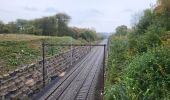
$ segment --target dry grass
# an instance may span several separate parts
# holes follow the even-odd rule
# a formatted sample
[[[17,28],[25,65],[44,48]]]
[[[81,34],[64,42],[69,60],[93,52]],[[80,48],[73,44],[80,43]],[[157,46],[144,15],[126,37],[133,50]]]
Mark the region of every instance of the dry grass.
[[[8,40],[13,41],[30,41],[40,39],[48,38],[51,36],[37,36],[33,35],[19,34],[0,34],[0,41],[10,41]]]

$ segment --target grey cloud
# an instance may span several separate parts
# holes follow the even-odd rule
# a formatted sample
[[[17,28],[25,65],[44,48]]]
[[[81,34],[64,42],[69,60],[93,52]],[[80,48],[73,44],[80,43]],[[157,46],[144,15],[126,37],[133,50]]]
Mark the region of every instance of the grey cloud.
[[[47,8],[43,11],[46,12],[50,13],[54,13],[58,12],[58,10],[54,8]]]

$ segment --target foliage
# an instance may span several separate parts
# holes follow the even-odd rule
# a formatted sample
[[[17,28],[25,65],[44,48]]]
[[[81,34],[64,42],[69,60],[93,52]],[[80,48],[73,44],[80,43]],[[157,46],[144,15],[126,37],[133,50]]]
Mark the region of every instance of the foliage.
[[[169,20],[170,22],[169,16],[170,18],[170,12],[169,14],[170,10],[170,0],[158,0],[158,3],[155,9],[154,10],[156,14],[157,15],[162,18],[163,23],[164,21],[165,26],[167,29],[168,31],[170,29],[170,25]]]
[[[99,35],[101,34],[96,33],[96,31],[91,29],[81,28],[72,27],[72,29],[71,27],[69,31],[71,32],[69,32],[70,34],[68,35],[76,39],[80,38],[85,40],[89,42],[92,41],[98,40],[104,37],[104,36]]]
[[[144,12],[144,15],[142,16],[141,17],[139,20],[138,24],[135,26],[134,27],[136,34],[140,34],[138,35],[144,34],[148,27],[149,26],[153,23],[152,22],[154,16],[152,10],[148,9],[147,8]]]
[[[70,21],[71,17],[63,13],[58,13],[60,14],[56,14],[57,26],[57,30],[58,34],[57,32],[58,36],[62,36],[70,34],[69,33],[68,29],[69,31],[67,24],[68,26],[68,24]]]
[[[96,39],[97,35],[96,34],[94,31],[86,30],[85,31],[81,33],[80,37],[90,42],[91,41],[97,40]]]
[[[122,39],[121,38],[123,37],[115,37],[115,36],[111,38],[110,47],[109,57],[108,61],[107,78],[105,85],[106,90],[105,93],[105,99],[108,100],[140,100],[147,99],[145,100],[158,99],[156,100],[170,99],[170,89],[169,91],[170,83],[170,77],[169,79],[170,71],[170,50],[167,48],[163,46],[153,47],[149,49],[144,53],[138,53],[134,56],[135,55],[131,55],[131,51],[129,51],[127,39],[126,38]]]
[[[134,51],[134,53],[140,52],[138,53],[145,52],[146,52],[148,48],[157,46],[162,44],[161,41],[161,36],[165,33],[166,29],[165,25],[161,18],[155,15],[155,14],[152,10],[148,9],[144,11],[144,15],[140,18],[139,23],[135,26],[133,27],[133,31],[129,33],[128,38],[129,36],[129,39],[130,49]]]
[[[106,88],[105,95],[106,93],[105,98],[107,100],[111,100],[115,99],[115,97],[118,99],[116,100],[122,100],[117,98],[117,97],[123,94],[118,93],[121,92],[123,93],[123,88],[125,87],[121,86],[121,89],[119,85],[116,85],[121,82],[122,78],[122,76],[124,73],[124,68],[128,62],[128,59],[131,59],[127,51],[128,49],[128,42],[126,37],[124,36],[114,36],[114,35],[109,38],[109,48],[110,52],[109,50],[108,64],[107,73],[107,77],[105,85]],[[116,95],[117,95],[117,96],[113,96]],[[112,85],[113,84],[115,85]]]
[[[158,48],[149,49],[148,52],[141,55],[137,55],[129,64],[127,67],[126,72],[125,70],[126,74],[124,76],[124,83],[127,89],[126,90],[127,94],[130,99],[134,100],[138,99],[139,100],[143,98],[148,100],[155,99],[161,100],[164,99],[170,99],[170,89],[169,91],[170,83],[170,76],[169,78],[170,72],[170,52],[167,48],[161,47],[156,47]]]
[[[119,26],[116,28],[116,32],[115,35],[127,35],[128,34],[128,30],[127,26],[123,25]]]
[[[110,37],[111,41],[115,41],[110,43],[110,47],[108,63],[107,76],[105,88],[105,99],[108,100],[169,100],[170,98],[170,48],[170,40],[169,42],[170,37],[169,33],[170,29],[170,17],[169,13],[170,9],[170,0],[159,0],[158,5],[153,9],[149,9],[145,10],[143,16],[141,16],[138,22],[131,30],[128,34],[127,39],[122,39],[124,40],[119,39],[119,42],[116,42],[117,38],[121,38],[123,36],[114,36]],[[123,41],[127,41],[125,46],[123,46]],[[119,59],[123,57],[125,59]],[[119,46],[115,46],[115,44],[118,45]]]
[[[87,41],[94,41],[98,39],[99,39],[97,33],[96,35],[96,31],[92,29],[86,29],[82,28],[70,27],[68,25],[71,19],[72,18],[68,15],[64,13],[59,13],[55,15],[31,20],[18,19],[14,22],[9,22],[8,24],[4,24],[4,23],[0,21],[0,34],[8,33],[12,33],[19,34],[17,33],[24,34],[38,35],[49,36],[70,36],[76,39],[81,38]]]

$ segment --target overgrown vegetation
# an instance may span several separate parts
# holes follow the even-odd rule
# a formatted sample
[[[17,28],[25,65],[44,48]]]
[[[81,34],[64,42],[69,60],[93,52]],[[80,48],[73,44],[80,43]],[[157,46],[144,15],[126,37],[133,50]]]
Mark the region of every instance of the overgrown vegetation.
[[[43,36],[25,35],[9,34],[7,35],[0,35],[0,69],[1,67],[0,73],[1,75],[10,71],[14,70],[19,67],[21,66],[21,67],[27,64],[30,64],[42,59],[41,54],[42,56],[42,51],[41,53],[42,47],[42,40],[46,42],[47,43],[63,44],[67,44],[70,43],[71,39],[74,44],[77,43],[85,43],[85,41],[72,39],[71,37],[57,37]],[[55,46],[53,47],[46,47],[46,56],[50,56],[64,52],[66,50],[71,49],[68,47],[59,47]]]
[[[140,18],[138,23],[131,29],[127,29],[129,30],[125,36],[119,29],[116,35],[112,35],[109,40],[110,42],[110,47],[108,64],[107,73],[107,78],[105,86],[106,89],[105,94],[105,99],[108,100],[170,100],[170,41],[170,37],[169,33],[170,29],[169,24],[170,26],[170,19],[169,21],[170,16],[169,12],[170,2],[169,0],[159,0],[158,5],[153,9],[148,9],[144,11],[144,15]]]

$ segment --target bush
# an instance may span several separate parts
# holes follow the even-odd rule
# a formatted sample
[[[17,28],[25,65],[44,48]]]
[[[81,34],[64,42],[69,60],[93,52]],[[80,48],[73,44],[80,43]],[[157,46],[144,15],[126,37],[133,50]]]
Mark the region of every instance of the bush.
[[[170,51],[168,48],[161,46],[156,47],[148,49],[146,52],[140,53],[134,56],[128,55],[128,45],[125,39],[112,38],[110,48],[108,67],[107,75],[107,79],[105,83],[105,99],[108,100],[165,100],[170,99],[170,76],[169,78],[170,72]]]
[[[169,78],[170,72],[170,50],[167,49],[163,47],[158,47],[150,50],[146,53],[144,53],[141,55],[136,56],[129,65],[126,70],[127,74],[124,75],[124,84],[126,85],[127,91],[126,91],[128,96],[133,100],[135,99],[140,100],[146,99],[144,100],[156,100],[154,99],[161,100],[170,99],[170,76]]]
[[[128,51],[127,53],[128,49],[128,42],[126,37],[124,36],[111,36],[109,40],[110,41],[109,44],[109,54],[108,63],[107,74],[107,78],[105,84],[105,99],[108,100],[112,100],[116,98],[116,99],[121,100],[120,98],[124,98],[125,94],[124,90],[124,86],[120,85],[122,78],[123,73],[124,75],[124,71],[123,71],[126,65],[129,58]]]
[[[111,44],[109,48],[110,48],[109,59],[108,65],[110,66],[108,66],[109,72],[108,71],[109,75],[108,77],[110,82],[113,83],[116,81],[117,81],[117,80],[120,75],[122,71],[121,71],[126,63],[127,58],[128,59],[127,55],[128,57],[127,53],[128,43],[126,38],[124,37],[112,37],[112,40],[110,41],[111,43],[109,44]]]

